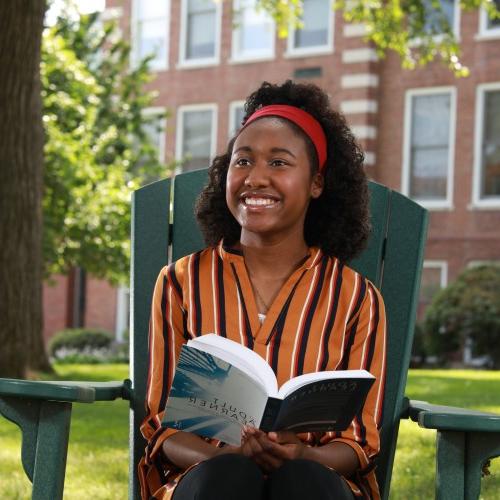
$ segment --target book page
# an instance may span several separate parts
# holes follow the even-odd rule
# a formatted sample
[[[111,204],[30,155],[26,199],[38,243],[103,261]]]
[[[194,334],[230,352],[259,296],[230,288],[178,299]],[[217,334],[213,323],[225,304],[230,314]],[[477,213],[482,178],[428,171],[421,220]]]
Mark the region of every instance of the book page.
[[[281,386],[278,392],[278,397],[284,399],[289,394],[301,387],[310,383],[317,381],[335,379],[369,378],[374,379],[375,377],[366,370],[338,370],[334,371],[314,372],[298,376],[288,381]]]
[[[195,433],[207,437],[216,438],[233,445],[239,445],[241,438],[241,426],[246,425],[259,426],[267,401],[267,395],[262,387],[258,385],[245,373],[229,363],[210,354],[187,345],[183,345],[180,355],[173,382],[167,402],[162,426]]]
[[[188,341],[188,345],[195,348],[211,354],[230,363],[234,366],[243,371],[265,389],[268,395],[272,396],[276,396],[278,390],[276,378],[272,369],[264,359],[256,353],[246,347],[226,338],[213,334],[207,334]]]

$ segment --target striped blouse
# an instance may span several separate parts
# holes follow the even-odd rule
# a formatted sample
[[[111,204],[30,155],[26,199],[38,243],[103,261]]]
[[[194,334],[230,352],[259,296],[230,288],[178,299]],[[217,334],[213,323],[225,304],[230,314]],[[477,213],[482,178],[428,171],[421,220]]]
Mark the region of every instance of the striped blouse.
[[[382,297],[372,283],[336,259],[325,255],[318,248],[311,248],[309,256],[284,284],[261,324],[251,284],[241,252],[225,247],[221,244],[184,257],[161,270],[154,290],[149,341],[150,359],[146,406],[147,415],[140,429],[148,442],[146,453],[139,466],[143,498],[169,499],[182,472],[167,462],[159,452],[163,441],[177,431],[161,428],[161,422],[181,345],[190,338],[209,333],[215,333],[245,345],[266,359],[276,374],[279,385],[300,374],[323,370],[366,369],[376,377],[363,409],[344,432],[310,433],[299,436],[312,447],[339,440],[351,446],[359,457],[360,469],[350,483],[355,495],[366,498],[380,498],[372,463],[379,451],[379,427],[381,423],[385,372],[385,312]]]

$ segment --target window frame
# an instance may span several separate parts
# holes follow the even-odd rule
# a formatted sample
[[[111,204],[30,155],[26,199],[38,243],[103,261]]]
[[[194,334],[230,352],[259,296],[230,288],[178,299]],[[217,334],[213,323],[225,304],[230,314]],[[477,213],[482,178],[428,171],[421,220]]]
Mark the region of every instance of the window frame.
[[[488,28],[488,22],[489,18],[486,10],[482,6],[479,10],[479,21],[478,34],[476,39],[481,40],[495,39],[500,38],[500,24],[493,28]]]
[[[484,114],[485,96],[486,92],[496,90],[500,92],[500,81],[480,84],[476,88],[476,105],[474,139],[473,181],[472,192],[472,207],[477,208],[496,209],[500,208],[500,195],[492,199],[484,199],[480,198],[482,165],[482,147],[484,131]]]
[[[178,63],[177,67],[181,69],[186,68],[194,68],[218,65],[220,61],[221,29],[222,7],[222,2],[214,1],[215,11],[215,47],[214,56],[208,58],[186,59],[187,45],[187,28],[188,0],[181,0],[180,17],[181,15],[180,24],[179,49]]]
[[[138,25],[140,21],[139,14],[139,5],[144,0],[132,0],[131,15],[131,31],[132,49],[130,53],[130,59],[131,67],[137,68],[139,63],[139,41],[138,36],[139,32]],[[169,69],[170,32],[171,12],[171,4],[170,0],[163,0],[166,5],[165,30],[165,60],[160,64],[154,64],[152,60],[149,64],[149,69],[154,72],[165,71]]]
[[[231,101],[229,105],[229,109],[228,132],[228,137],[231,139],[236,132],[238,126],[235,122],[235,110],[240,107],[244,107],[245,100],[239,100],[237,101]]]
[[[209,162],[211,162],[215,155],[216,151],[217,131],[218,105],[215,103],[202,103],[198,104],[188,104],[182,105],[177,108],[176,119],[176,150],[175,155],[177,162],[182,162],[183,158],[184,122],[184,114],[187,112],[206,111],[208,110],[212,111],[211,131],[210,140],[210,147]],[[176,167],[175,174],[183,172],[183,165],[179,163],[179,167]]]
[[[239,33],[240,31],[238,25],[232,30],[231,45],[231,56],[230,63],[241,63],[261,61],[271,60],[275,58],[275,53],[276,25],[273,19],[269,18],[272,22],[272,29],[271,46],[268,52],[261,51],[260,53],[256,51],[253,53],[242,53],[239,49]],[[242,0],[233,0],[233,12],[236,16],[239,11]]]
[[[441,200],[429,200],[418,198],[411,198],[426,208],[432,210],[444,210],[453,208],[454,170],[456,133],[456,87],[450,86],[440,86],[436,87],[428,87],[424,88],[408,89],[405,96],[404,125],[403,154],[402,183],[401,192],[410,198],[410,157],[413,108],[413,97],[417,96],[450,93],[450,98],[449,144],[447,174],[447,183],[446,196]]]
[[[335,15],[335,12],[333,8],[334,4],[334,0],[328,0],[329,4],[329,15],[327,44],[319,46],[295,48],[294,45],[295,39],[295,35],[298,30],[293,25],[289,29],[289,34],[287,40],[287,47],[284,56],[288,58],[318,55],[329,54],[334,52]]]

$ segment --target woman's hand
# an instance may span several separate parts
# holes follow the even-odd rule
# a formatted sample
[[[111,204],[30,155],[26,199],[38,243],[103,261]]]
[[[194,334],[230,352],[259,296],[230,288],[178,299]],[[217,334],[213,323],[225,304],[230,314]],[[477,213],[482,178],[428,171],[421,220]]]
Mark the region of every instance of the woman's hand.
[[[242,453],[252,459],[266,472],[270,472],[282,466],[285,461],[304,457],[306,447],[298,437],[293,432],[287,431],[265,433],[252,427],[245,427],[242,431],[242,443],[241,447]]]

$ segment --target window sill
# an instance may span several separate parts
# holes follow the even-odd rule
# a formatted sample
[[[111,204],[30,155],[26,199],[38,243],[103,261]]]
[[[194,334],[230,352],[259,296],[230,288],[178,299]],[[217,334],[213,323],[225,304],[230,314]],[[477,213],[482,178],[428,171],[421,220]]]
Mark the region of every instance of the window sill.
[[[326,47],[315,47],[307,49],[288,51],[283,54],[284,59],[289,59],[309,57],[329,55],[334,53],[334,48],[330,46]]]
[[[500,210],[500,199],[496,200],[486,201],[475,201],[468,205],[468,210],[473,211],[481,211]]]
[[[271,61],[275,59],[275,54],[270,55],[236,57],[232,57],[226,62],[231,65],[246,64]]]
[[[498,30],[494,30],[482,32],[475,35],[474,40],[479,42],[484,41],[496,40],[500,39],[500,30],[496,29]]]
[[[181,61],[176,64],[176,69],[195,69],[216,66],[220,64],[220,59],[209,59],[205,60],[201,59],[196,60],[191,60]]]

